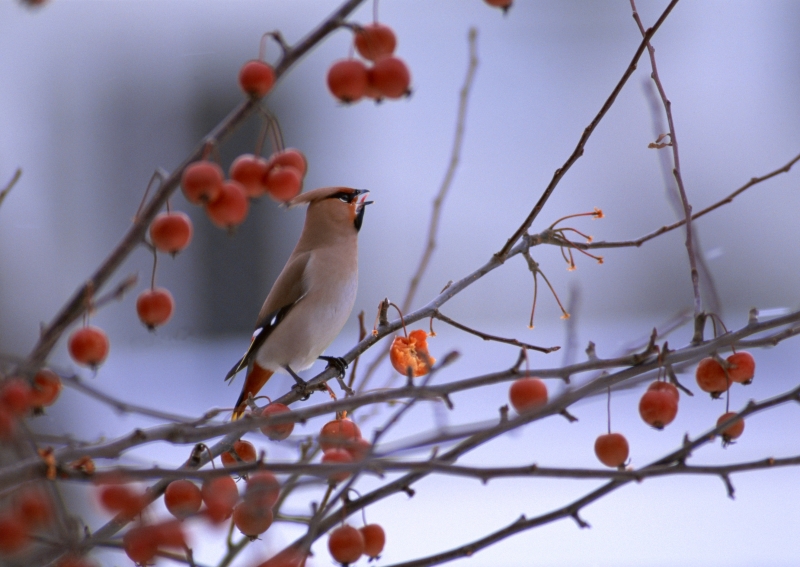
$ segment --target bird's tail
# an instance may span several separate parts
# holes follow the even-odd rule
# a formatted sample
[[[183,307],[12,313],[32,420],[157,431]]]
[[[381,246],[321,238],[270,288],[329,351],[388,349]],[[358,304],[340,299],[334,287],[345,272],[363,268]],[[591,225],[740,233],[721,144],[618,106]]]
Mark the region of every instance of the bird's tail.
[[[244,412],[247,406],[246,401],[250,395],[255,396],[266,383],[273,374],[273,371],[264,369],[255,362],[249,371],[234,410],[232,420],[238,420]]]

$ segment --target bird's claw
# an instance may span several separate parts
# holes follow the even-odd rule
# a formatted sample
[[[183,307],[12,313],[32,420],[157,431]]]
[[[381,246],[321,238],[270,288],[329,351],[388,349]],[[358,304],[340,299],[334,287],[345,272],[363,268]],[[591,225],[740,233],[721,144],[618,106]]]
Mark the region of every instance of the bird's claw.
[[[328,362],[328,368],[334,368],[337,372],[340,377],[343,378],[348,367],[348,362],[344,358],[338,357],[320,356],[319,359]]]

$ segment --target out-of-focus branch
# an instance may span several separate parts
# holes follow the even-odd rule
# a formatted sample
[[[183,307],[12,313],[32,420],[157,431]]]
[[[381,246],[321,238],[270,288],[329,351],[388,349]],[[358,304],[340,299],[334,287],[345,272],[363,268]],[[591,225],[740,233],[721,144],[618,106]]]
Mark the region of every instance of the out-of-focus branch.
[[[18,168],[15,172],[12,178],[4,188],[0,192],[0,204],[1,206],[4,200],[21,177],[22,173],[22,169]]]

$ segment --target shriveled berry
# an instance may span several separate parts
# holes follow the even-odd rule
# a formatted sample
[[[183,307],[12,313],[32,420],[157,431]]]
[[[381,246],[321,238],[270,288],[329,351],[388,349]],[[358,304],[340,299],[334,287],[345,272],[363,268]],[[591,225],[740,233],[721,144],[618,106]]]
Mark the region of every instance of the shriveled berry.
[[[245,93],[256,98],[261,98],[267,94],[272,88],[275,82],[275,73],[271,66],[264,62],[259,60],[250,60],[244,64],[240,70],[238,79],[240,86]]]
[[[729,364],[728,373],[730,379],[734,382],[745,384],[750,384],[754,376],[755,368],[755,361],[752,355],[746,351],[739,351],[727,357],[726,360]]]
[[[268,168],[268,161],[261,157],[250,154],[244,154],[237,157],[231,165],[229,172],[229,177],[233,180],[239,182],[245,190],[247,196],[251,198],[256,198],[262,196],[266,190],[263,181]]]
[[[245,220],[249,209],[249,203],[247,199],[246,193],[242,185],[235,181],[229,181],[221,185],[221,189],[217,197],[206,204],[206,211],[211,221],[217,226],[223,228],[231,229],[240,224]]]
[[[137,297],[136,306],[137,313],[142,323],[151,331],[156,327],[166,324],[171,318],[174,311],[174,300],[171,293],[167,289],[159,287],[145,290]]]
[[[182,176],[181,184],[185,197],[190,203],[199,204],[210,201],[216,198],[220,193],[224,178],[223,172],[220,166],[213,162],[207,161],[199,161],[189,164],[184,170]]]
[[[288,438],[291,434],[294,428],[293,422],[279,424],[267,425],[260,428],[261,432],[272,440],[276,441]],[[288,406],[277,402],[272,402],[262,409],[261,414],[264,417],[269,417],[278,414],[289,412],[291,411]]]
[[[609,433],[601,435],[596,439],[594,447],[595,453],[601,463],[609,467],[620,467],[627,461],[629,453],[629,446],[627,440],[622,434],[616,433]]]
[[[376,23],[366,25],[356,30],[354,37],[354,44],[356,49],[361,56],[371,61],[376,61],[382,58],[393,54],[397,44],[396,35],[390,27],[376,22]]]
[[[402,60],[394,56],[390,56],[381,59],[375,63],[373,67],[368,70],[368,83],[385,97],[394,99],[409,95],[411,78],[408,68]]]
[[[428,334],[423,328],[410,331],[407,336],[396,336],[390,347],[390,361],[397,372],[406,376],[410,368],[412,377],[418,377],[427,374],[436,359],[429,355],[427,339]]]
[[[179,519],[183,519],[198,512],[202,503],[202,498],[200,488],[191,481],[185,479],[181,479],[170,482],[165,491],[164,496],[164,502],[170,514]]]
[[[356,562],[364,552],[365,548],[364,538],[359,530],[349,525],[343,525],[333,530],[330,534],[328,542],[328,547],[332,557],[337,561],[344,564],[348,564]]]
[[[378,557],[383,550],[386,538],[383,528],[377,524],[367,524],[359,529],[364,540],[364,554],[373,559]]]
[[[526,377],[514,381],[511,385],[509,391],[509,399],[511,404],[518,413],[522,413],[529,410],[546,405],[548,398],[547,388],[542,379]]]
[[[327,85],[332,94],[342,102],[347,103],[352,103],[357,101],[363,97],[368,81],[368,74],[366,66],[360,61],[355,59],[345,59],[335,62],[330,68],[327,75]]]
[[[701,360],[698,365],[696,371],[696,380],[698,385],[702,390],[711,394],[712,398],[718,398],[721,394],[727,390],[731,382],[725,370],[719,362],[713,358],[709,357]]]
[[[109,342],[107,336],[103,330],[97,327],[91,326],[85,326],[72,332],[68,340],[68,349],[71,356],[77,363],[88,366],[93,368],[99,366],[107,357],[109,350]]]
[[[150,237],[153,244],[159,251],[169,253],[174,255],[186,248],[191,241],[193,234],[193,227],[190,219],[188,215],[180,211],[159,213],[154,219],[150,226],[149,231]]]

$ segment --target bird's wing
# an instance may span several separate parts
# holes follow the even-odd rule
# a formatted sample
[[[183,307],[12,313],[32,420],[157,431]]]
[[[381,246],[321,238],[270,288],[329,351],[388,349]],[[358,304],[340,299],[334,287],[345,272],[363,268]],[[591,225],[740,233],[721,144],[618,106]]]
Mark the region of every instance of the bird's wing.
[[[260,348],[272,332],[306,293],[307,284],[305,273],[311,254],[307,252],[292,256],[277,279],[264,303],[260,312],[249,348],[242,358],[233,366],[226,376],[225,380],[230,380],[240,371],[251,364]]]

